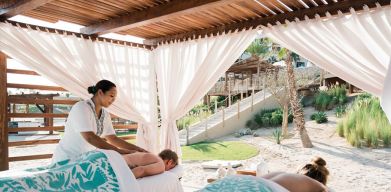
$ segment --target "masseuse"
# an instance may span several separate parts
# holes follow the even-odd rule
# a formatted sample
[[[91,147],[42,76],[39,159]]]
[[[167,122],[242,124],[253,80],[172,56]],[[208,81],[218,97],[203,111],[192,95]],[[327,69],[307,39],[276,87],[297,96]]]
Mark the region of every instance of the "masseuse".
[[[88,92],[94,96],[90,99],[77,102],[72,108],[68,116],[65,127],[65,131],[57,147],[53,156],[53,162],[57,162],[62,160],[75,158],[83,153],[97,149],[113,150],[123,155],[126,161],[131,168],[136,178],[160,173],[164,171],[164,164],[160,158],[135,145],[129,143],[117,137],[113,128],[109,112],[104,109],[110,106],[115,100],[117,93],[117,89],[114,83],[107,80],[101,80],[94,86],[88,87]]]

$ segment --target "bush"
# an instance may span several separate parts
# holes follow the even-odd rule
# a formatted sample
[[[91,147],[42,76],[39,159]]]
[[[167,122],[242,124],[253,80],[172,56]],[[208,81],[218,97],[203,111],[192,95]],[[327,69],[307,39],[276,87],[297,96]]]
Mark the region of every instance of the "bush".
[[[339,105],[336,107],[336,111],[335,113],[336,117],[341,118],[346,112],[346,105]]]
[[[258,127],[254,121],[250,119],[250,120],[247,121],[245,125],[246,127],[247,128],[251,128],[249,129],[254,130],[258,128]]]
[[[317,93],[314,100],[314,106],[316,110],[321,111],[325,111],[329,109],[330,104],[332,100],[332,97],[325,91],[321,91]]]
[[[315,109],[320,111],[324,111],[332,109],[334,106],[338,105],[342,105],[347,102],[346,89],[346,85],[341,85],[343,86],[334,86],[329,89],[330,90],[324,91],[320,91],[315,95],[314,104]]]
[[[322,112],[319,112],[312,114],[310,118],[312,119],[310,120],[314,120],[319,124],[323,123],[328,122],[327,116],[326,113]]]
[[[337,131],[340,136],[347,138],[348,142],[352,145],[358,147],[364,146],[376,148],[380,146],[387,147],[390,145],[391,135],[391,126],[385,114],[381,108],[379,99],[367,94],[364,94],[357,97],[352,106],[346,113],[344,119],[340,121],[337,127]]]
[[[316,118],[317,113],[315,113],[311,115],[310,118],[311,120],[315,120]]]
[[[252,135],[253,133],[253,131],[252,130],[248,128],[243,128],[245,129],[241,129],[233,135],[236,137],[240,137],[246,135]]]
[[[278,128],[274,130],[273,133],[273,138],[275,139],[277,144],[280,144],[281,140],[281,138],[282,132],[280,128]]]

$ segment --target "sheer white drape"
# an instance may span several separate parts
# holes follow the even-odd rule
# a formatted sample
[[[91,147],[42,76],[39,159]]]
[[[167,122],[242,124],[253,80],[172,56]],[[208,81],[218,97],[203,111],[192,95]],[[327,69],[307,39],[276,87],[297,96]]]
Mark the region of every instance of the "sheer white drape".
[[[101,79],[107,79],[116,83],[118,91],[118,97],[109,111],[123,118],[135,120],[140,123],[139,125],[137,141],[139,145],[153,152],[157,152],[158,145],[157,141],[156,124],[157,113],[156,106],[156,81],[154,67],[150,62],[151,51],[135,47],[117,45],[107,42],[93,42],[89,40],[78,38],[74,36],[38,31],[30,29],[24,29],[4,23],[0,23],[0,50],[4,51],[9,56],[18,60],[22,63],[58,85],[83,98],[90,97],[86,89]]]
[[[181,153],[177,126],[176,121],[193,107],[206,93],[243,52],[255,38],[257,33],[254,29],[248,31],[236,32],[219,36],[193,40],[182,42],[176,42],[158,46],[153,52],[154,63],[156,64],[156,71],[158,83],[158,93],[159,97],[162,122],[161,131],[161,147],[171,149],[175,151],[180,155]]]
[[[286,25],[280,25],[271,27],[263,28],[262,33],[282,45],[304,57],[328,71],[342,78],[352,84],[380,97],[382,101],[382,106],[388,117],[391,121],[391,76],[391,15],[391,7],[379,7],[374,10],[368,10],[366,7],[364,12],[358,13],[351,9],[351,15],[334,18],[329,17],[324,20],[319,18],[300,22],[293,22]]]

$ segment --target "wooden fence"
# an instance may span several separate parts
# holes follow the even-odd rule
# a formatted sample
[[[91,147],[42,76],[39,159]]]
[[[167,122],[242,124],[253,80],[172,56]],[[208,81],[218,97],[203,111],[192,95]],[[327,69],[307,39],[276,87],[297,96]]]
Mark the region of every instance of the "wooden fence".
[[[15,141],[9,142],[8,137],[9,133],[39,131],[48,131],[50,135],[55,131],[63,131],[65,126],[54,126],[54,118],[67,118],[68,114],[66,113],[54,113],[53,108],[54,105],[66,105],[71,106],[80,100],[72,99],[55,99],[53,98],[59,94],[32,94],[12,95],[8,95],[7,90],[9,88],[17,88],[39,90],[50,91],[67,92],[62,87],[52,86],[36,85],[7,83],[7,74],[17,74],[39,76],[36,72],[27,70],[11,69],[7,69],[6,56],[0,52],[0,104],[1,108],[0,115],[0,170],[7,170],[9,167],[9,162],[18,161],[52,158],[52,154],[44,154],[21,156],[9,157],[8,147],[11,147],[33,145],[54,144],[59,142],[59,139],[34,140],[22,141]],[[9,127],[10,118],[44,118],[44,127]],[[137,130],[137,124],[128,124],[118,123],[113,125],[114,129],[119,130]],[[41,113],[29,113],[29,105],[34,105],[39,109]],[[18,113],[15,105],[26,105],[26,111],[23,113]],[[135,135],[128,135],[126,136],[120,137],[126,140],[135,138]],[[120,119],[116,116],[111,114],[112,118]]]

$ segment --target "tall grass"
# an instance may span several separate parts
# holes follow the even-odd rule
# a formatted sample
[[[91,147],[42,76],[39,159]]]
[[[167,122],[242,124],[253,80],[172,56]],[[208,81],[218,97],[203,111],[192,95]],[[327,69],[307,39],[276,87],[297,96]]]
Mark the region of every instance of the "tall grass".
[[[315,109],[320,111],[324,111],[332,109],[335,106],[342,105],[347,102],[346,90],[346,86],[344,85],[339,86],[335,85],[336,86],[332,86],[329,90],[325,91],[320,91],[315,95],[314,104]]]
[[[341,136],[347,138],[348,142],[352,145],[358,147],[364,146],[376,148],[380,146],[387,147],[390,145],[391,137],[391,126],[385,114],[381,108],[379,99],[366,94],[358,97],[347,112],[343,120],[338,124],[337,129],[337,133]]]

